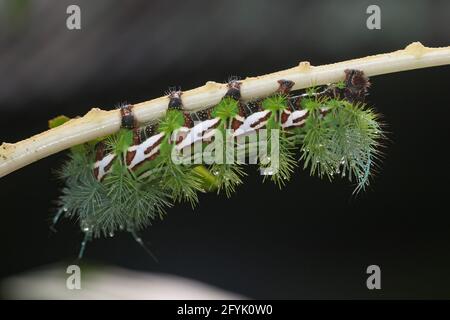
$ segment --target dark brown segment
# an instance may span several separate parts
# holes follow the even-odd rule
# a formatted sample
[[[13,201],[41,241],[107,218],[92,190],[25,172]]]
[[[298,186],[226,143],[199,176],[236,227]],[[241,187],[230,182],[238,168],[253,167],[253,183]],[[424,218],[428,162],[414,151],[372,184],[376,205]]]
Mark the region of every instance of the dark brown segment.
[[[238,102],[238,112],[239,116],[245,117],[246,116],[245,111],[245,106],[242,102]]]
[[[235,118],[234,117],[231,121],[231,129],[233,130],[237,130],[243,123],[243,122]]]
[[[183,112],[184,120],[184,124],[183,126],[188,128],[192,128],[194,126],[194,122],[190,114],[186,112],[184,114]]]
[[[351,69],[347,69],[344,71],[346,76],[345,81],[347,86],[350,87],[360,90],[366,89],[370,87],[370,83],[369,78],[365,76],[363,71],[359,70]]]
[[[277,91],[279,93],[285,95],[289,94],[291,90],[295,83],[293,81],[287,80],[279,80],[278,79],[279,87]]]
[[[121,115],[121,126],[122,128],[133,129],[136,127],[136,124],[134,116],[132,110],[133,109],[133,105],[129,104],[124,106],[123,105],[120,109]]]
[[[346,99],[352,102],[357,101],[363,101],[368,92],[368,89],[371,85],[368,77],[365,76],[363,71],[359,70],[351,69],[347,69],[343,72],[345,72],[345,88],[344,95]]]
[[[227,85],[228,89],[228,90],[225,95],[225,97],[230,97],[235,100],[239,100],[241,97],[240,86],[241,88],[241,82],[240,82],[236,80],[230,80]]]
[[[155,134],[156,130],[156,125],[154,124],[150,124],[140,128],[140,141],[142,142],[146,140],[148,138]]]
[[[196,114],[200,121],[204,121],[210,119],[211,119],[211,109],[206,109],[204,110],[203,110],[196,112]]]
[[[244,109],[245,117],[247,117],[256,112],[262,111],[262,105],[260,100],[258,101],[256,101],[250,102],[246,104],[246,108]]]
[[[146,126],[144,131],[145,131],[146,136],[148,137],[152,136],[155,132],[155,127],[157,126],[153,125],[149,125],[147,126]]]
[[[283,110],[281,114],[281,123],[283,124],[288,120],[289,116],[292,113],[289,113],[284,110]]]
[[[137,145],[141,143],[142,142],[141,137],[141,130],[139,128],[135,128],[134,130],[133,128],[133,145]]]
[[[127,151],[126,156],[126,162],[127,166],[129,166],[134,158],[136,153],[136,151]]]
[[[302,98],[301,96],[298,96],[294,97],[289,97],[288,102],[288,106],[291,111],[300,110],[301,108],[301,102]]]
[[[174,90],[170,92],[169,96],[169,100],[168,109],[171,110],[182,110],[183,106],[182,100],[181,99],[182,91],[178,90]]]
[[[104,142],[100,141],[95,146],[95,151],[96,155],[95,157],[95,161],[99,161],[103,159],[103,158],[106,154],[105,146]]]
[[[98,180],[99,172],[99,167],[95,167],[93,171],[95,179]]]
[[[243,124],[243,121],[239,119],[236,117],[234,117],[231,121],[231,129],[236,130]],[[245,119],[246,115],[244,107],[244,103],[240,102],[238,104],[238,115],[243,118]]]

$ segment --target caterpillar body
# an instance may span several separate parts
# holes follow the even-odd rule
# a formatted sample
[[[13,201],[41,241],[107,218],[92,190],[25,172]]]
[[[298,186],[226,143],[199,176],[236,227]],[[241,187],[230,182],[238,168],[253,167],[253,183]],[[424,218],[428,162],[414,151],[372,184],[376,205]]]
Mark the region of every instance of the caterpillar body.
[[[362,190],[369,182],[369,177],[380,154],[379,148],[383,135],[378,117],[364,102],[370,83],[361,70],[345,70],[345,81],[327,86],[320,91],[316,88],[310,89],[305,93],[294,95],[290,93],[294,82],[280,79],[278,90],[268,97],[248,102],[241,101],[240,80],[233,79],[228,82],[228,90],[219,104],[197,112],[187,112],[183,107],[182,91],[174,89],[168,93],[168,110],[164,118],[157,123],[139,124],[134,120],[132,104],[121,107],[122,127],[120,132],[97,142],[87,143],[71,150],[70,158],[64,165],[59,174],[67,182],[58,201],[59,209],[54,221],[63,215],[77,219],[85,235],[80,255],[90,239],[104,235],[112,235],[119,230],[128,230],[142,246],[142,239],[137,236],[138,231],[150,224],[152,220],[163,216],[166,208],[179,201],[188,201],[193,205],[198,201],[197,193],[212,190],[225,191],[229,196],[241,182],[244,173],[241,162],[183,163],[174,163],[173,154],[181,154],[194,159],[200,151],[215,147],[216,154],[224,155],[228,159],[229,151],[226,147],[231,143],[232,151],[243,148],[248,157],[250,142],[242,144],[235,141],[254,135],[264,140],[266,149],[277,150],[277,170],[266,171],[265,179],[271,179],[282,187],[301,159],[312,173],[332,179],[337,176],[346,177],[357,184],[356,190]],[[273,157],[258,160],[260,168],[266,169],[272,165]],[[218,138],[227,131],[232,133],[227,141]],[[272,133],[277,133],[278,140],[274,142]]]

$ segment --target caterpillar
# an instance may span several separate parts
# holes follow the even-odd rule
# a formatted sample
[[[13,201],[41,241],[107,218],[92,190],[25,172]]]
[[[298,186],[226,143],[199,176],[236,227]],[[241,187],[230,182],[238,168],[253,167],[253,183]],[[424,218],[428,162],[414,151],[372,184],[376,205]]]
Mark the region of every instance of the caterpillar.
[[[218,104],[197,112],[189,112],[183,108],[183,92],[175,87],[168,91],[168,112],[161,120],[151,123],[137,123],[133,114],[133,105],[128,104],[120,107],[122,129],[118,133],[73,147],[70,151],[69,158],[58,172],[65,185],[57,202],[58,209],[54,219],[55,224],[61,216],[76,219],[84,235],[79,255],[82,256],[87,243],[94,238],[113,235],[121,230],[130,232],[139,244],[144,246],[138,232],[149,225],[154,220],[163,218],[168,208],[181,201],[187,201],[194,207],[198,201],[198,193],[210,191],[225,192],[228,197],[234,192],[245,174],[246,159],[260,168],[264,180],[271,180],[281,187],[290,179],[291,174],[300,163],[314,175],[332,180],[337,177],[345,177],[356,184],[355,192],[365,189],[369,183],[371,174],[379,162],[384,135],[378,114],[366,105],[365,101],[370,85],[369,79],[360,70],[345,70],[345,79],[340,82],[317,88],[309,88],[303,93],[292,94],[291,90],[294,85],[292,81],[278,79],[279,87],[272,95],[251,101],[242,101],[239,79],[232,78],[228,83],[226,93]],[[213,161],[201,161],[206,153],[214,154]]]

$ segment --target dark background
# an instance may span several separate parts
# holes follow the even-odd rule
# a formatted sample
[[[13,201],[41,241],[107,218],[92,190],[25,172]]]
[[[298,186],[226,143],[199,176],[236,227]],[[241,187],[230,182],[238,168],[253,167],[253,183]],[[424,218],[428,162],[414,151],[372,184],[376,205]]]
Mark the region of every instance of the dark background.
[[[450,66],[373,77],[369,101],[382,114],[390,132],[384,162],[370,189],[357,197],[352,196],[353,186],[344,181],[328,183],[299,170],[289,185],[280,192],[273,184],[263,183],[255,169],[231,199],[211,194],[201,195],[199,205],[194,212],[186,205],[176,205],[162,222],[157,222],[142,234],[160,261],[155,262],[126,234],[90,243],[84,260],[118,265],[134,269],[175,274],[199,280],[253,298],[448,298],[450,290],[450,243],[448,201],[449,160],[447,153],[449,133],[449,98]],[[258,75],[290,67],[305,59],[316,65],[400,49],[415,40],[429,46],[450,46],[450,2],[446,1],[184,1],[23,1],[0,1],[0,141],[14,142],[46,129],[47,120],[59,114],[74,116],[83,114],[93,107],[111,108],[124,101],[135,103],[162,95],[169,86],[179,85],[184,89],[194,88],[209,80],[224,81],[231,75],[246,76]],[[0,179],[1,219],[0,246],[0,274],[4,277],[62,260],[70,262],[76,257],[82,236],[78,227],[69,222],[60,223],[56,235],[49,231],[52,206],[60,187],[52,172],[66,157],[61,153],[42,160]],[[380,265],[382,273],[382,290],[367,291],[365,269],[372,264]],[[82,30],[66,30],[66,9],[69,4],[79,4],[82,12]],[[365,10],[370,3],[381,6],[382,30],[367,30]]]

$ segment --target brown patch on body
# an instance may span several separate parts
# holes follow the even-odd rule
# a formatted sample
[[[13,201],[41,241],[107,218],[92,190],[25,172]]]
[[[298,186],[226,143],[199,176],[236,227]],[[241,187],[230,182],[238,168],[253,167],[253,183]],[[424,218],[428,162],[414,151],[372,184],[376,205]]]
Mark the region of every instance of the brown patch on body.
[[[204,110],[203,110],[196,112],[196,114],[200,121],[204,121],[210,119],[211,119],[211,109],[206,109]]]
[[[170,92],[169,97],[168,109],[171,110],[180,110],[183,108],[183,104],[181,99],[182,91],[178,90],[174,90]]]
[[[133,105],[129,104],[124,106],[123,105],[120,109],[121,115],[121,126],[122,128],[133,129],[136,127],[136,122],[132,111],[133,107]]]
[[[244,110],[244,106],[240,101],[238,104],[238,116],[235,116],[231,121],[231,129],[236,130],[242,125],[246,115]]]
[[[126,158],[126,162],[127,166],[129,166],[134,158],[136,154],[136,150],[134,151],[127,151]]]
[[[344,70],[345,74],[345,81],[344,79],[345,84],[344,95],[346,99],[352,102],[357,101],[363,101],[368,92],[368,89],[371,85],[368,77],[365,76],[363,71],[359,70],[351,69]]]
[[[301,109],[301,102],[302,98],[301,96],[298,96],[294,97],[289,97],[288,102],[288,106],[291,111],[293,111]]]
[[[244,116],[247,117],[256,112],[262,111],[262,101],[260,100],[256,101],[255,101],[247,103],[246,106],[247,107],[244,111]]]
[[[288,119],[291,113],[285,110],[283,110],[281,114],[281,122],[282,124],[286,123],[286,122]]]
[[[279,87],[277,90],[277,92],[284,95],[288,95],[290,92],[295,83],[293,81],[287,80],[285,80],[281,79],[283,80],[278,80],[279,86]]]
[[[142,142],[141,138],[141,134],[140,129],[136,128],[133,131],[133,145],[137,145],[141,143]]]
[[[194,126],[194,122],[190,114],[185,112],[184,114],[183,112],[184,120],[184,126],[188,128],[192,128]]]
[[[243,121],[238,120],[240,119],[234,118],[231,121],[231,129],[233,130],[237,130],[243,123]]]
[[[240,86],[241,88],[241,82],[240,82],[236,80],[230,80],[227,85],[228,89],[224,97],[230,97],[235,100],[239,100],[241,97]]]
[[[95,146],[95,150],[96,154],[95,159],[96,162],[101,160],[106,154],[105,146],[104,142],[100,141]]]
[[[100,180],[98,179],[99,173],[99,167],[95,167],[93,171],[94,177],[97,179],[95,180]]]

